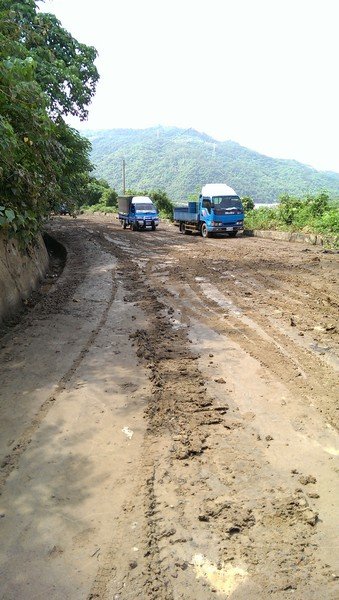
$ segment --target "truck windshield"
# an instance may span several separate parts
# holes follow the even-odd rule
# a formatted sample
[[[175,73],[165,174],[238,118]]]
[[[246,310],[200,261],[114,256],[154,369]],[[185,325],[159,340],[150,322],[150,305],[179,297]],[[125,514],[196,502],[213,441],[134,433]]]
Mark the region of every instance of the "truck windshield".
[[[134,205],[137,212],[156,212],[156,208],[153,204],[149,203],[139,203]]]
[[[242,204],[240,198],[237,196],[220,196],[216,197],[213,197],[212,200],[213,205],[217,208],[232,209],[243,209]]]

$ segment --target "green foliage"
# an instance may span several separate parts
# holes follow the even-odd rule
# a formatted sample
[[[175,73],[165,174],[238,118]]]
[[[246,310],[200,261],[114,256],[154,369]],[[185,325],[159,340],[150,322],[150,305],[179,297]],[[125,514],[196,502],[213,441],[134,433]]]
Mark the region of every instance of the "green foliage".
[[[303,205],[303,201],[300,199],[291,197],[287,194],[280,197],[280,204],[278,210],[278,217],[281,222],[287,225],[291,225],[294,221],[296,217]]]
[[[261,207],[245,214],[245,229],[273,229],[278,228],[277,223],[277,208]]]
[[[335,235],[339,237],[339,207],[330,209],[322,214],[319,218],[315,219],[314,223],[314,227],[315,231],[322,233],[331,234]]]
[[[166,218],[173,219],[173,204],[171,200],[170,200],[165,192],[161,190],[151,191],[149,194],[156,206],[161,216]]]
[[[253,201],[250,196],[246,196],[241,199],[244,208],[244,212],[246,213],[254,209],[255,205]]]
[[[101,179],[97,179],[94,177],[90,177],[86,187],[84,204],[87,206],[95,206],[99,204],[108,207],[117,207],[117,199],[118,195],[115,191],[111,189],[107,181]]]
[[[101,184],[99,180],[91,176],[87,184],[86,205],[90,206],[98,204],[100,201],[103,193],[106,188]]]
[[[38,84],[44,92],[48,99],[49,111],[53,118],[70,114],[78,116],[82,120],[87,117],[87,106],[95,92],[95,89],[99,76],[94,63],[97,53],[95,49],[80,43],[67,31],[63,27],[55,15],[37,11],[37,3],[33,0],[17,0],[13,2],[9,0],[2,0],[3,5],[7,8],[4,15],[7,20],[7,29],[25,49],[36,65],[35,77]]]
[[[88,212],[90,213],[101,212],[106,214],[115,213],[117,212],[117,207],[115,206],[107,206],[106,204],[102,203],[97,203],[99,204],[91,205],[92,206],[87,205],[83,205],[81,208],[82,211]]]
[[[106,207],[117,208],[117,201],[118,195],[116,191],[109,188],[110,189],[105,189],[102,195],[102,200],[104,204]]]
[[[19,242],[19,246],[24,249],[34,241],[39,230],[40,223],[36,217],[35,213],[30,210],[25,210],[24,213],[18,213],[11,209],[7,209],[3,206],[0,206],[0,226],[2,230],[7,231],[9,237],[16,236]]]
[[[35,0],[1,0],[0,11],[0,204],[4,206],[0,227],[24,240],[34,236],[43,218],[52,209],[64,202],[74,207],[84,200],[84,193],[92,166],[89,160],[90,143],[65,123],[62,116],[70,114],[85,118],[87,111],[86,106],[94,92],[98,75],[93,62],[96,54],[94,50],[79,43],[66,32],[54,16],[38,13]],[[13,211],[15,218],[4,223],[6,211]]]
[[[7,209],[3,206],[0,206],[0,225],[5,226],[9,226],[15,219],[15,214],[13,210],[11,209]]]
[[[285,195],[281,197],[278,209],[278,217],[281,223],[301,229],[306,226],[311,225],[315,219],[319,219],[323,214],[329,210],[330,206],[330,200],[328,195],[326,192],[322,192],[316,196],[309,195],[304,199],[295,198]]]
[[[327,192],[322,192],[317,196],[311,196],[307,197],[306,202],[309,212],[313,217],[317,217],[322,215],[329,210],[330,206],[330,200],[329,196]]]
[[[91,157],[96,167],[96,177],[105,177],[116,190],[121,190],[121,165],[123,156],[126,162],[127,186],[136,189],[163,189],[176,204],[188,201],[189,195],[193,195],[195,201],[203,184],[215,182],[223,182],[233,187],[241,197],[250,196],[255,203],[264,202],[277,202],[282,193],[301,198],[309,195],[317,195],[325,188],[333,198],[339,197],[339,174],[320,172],[310,167],[292,160],[274,159],[252,151],[231,141],[219,142],[208,136],[192,130],[184,130],[172,127],[155,127],[142,130],[122,129],[102,131],[87,131],[86,135],[93,145]]]
[[[280,202],[277,208],[267,208],[263,207],[246,214],[245,221],[245,227],[249,229],[274,229],[309,232],[327,234],[333,236],[339,236],[339,203],[331,202],[329,195],[325,192],[321,192],[315,196],[308,195],[304,200],[286,195],[281,197]]]

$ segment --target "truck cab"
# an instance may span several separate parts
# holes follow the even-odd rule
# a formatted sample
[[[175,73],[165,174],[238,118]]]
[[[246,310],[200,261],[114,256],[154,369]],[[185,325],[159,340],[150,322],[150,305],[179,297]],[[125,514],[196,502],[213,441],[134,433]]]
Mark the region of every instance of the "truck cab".
[[[123,196],[118,198],[118,203],[119,213],[118,217],[124,230],[128,225],[132,230],[145,229],[150,226],[152,230],[155,230],[159,223],[159,217],[157,209],[149,196]]]
[[[226,232],[230,237],[235,237],[238,231],[243,229],[244,213],[243,207],[240,198],[233,189],[225,184],[208,184],[203,186],[199,197],[200,211],[202,221],[201,230],[203,237],[207,237],[210,232],[221,233]]]

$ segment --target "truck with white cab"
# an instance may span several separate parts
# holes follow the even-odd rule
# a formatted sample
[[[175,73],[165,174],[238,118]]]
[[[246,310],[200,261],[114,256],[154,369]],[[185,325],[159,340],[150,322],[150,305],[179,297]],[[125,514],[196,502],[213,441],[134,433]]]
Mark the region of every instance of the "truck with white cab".
[[[235,237],[239,231],[243,231],[244,221],[244,209],[240,198],[232,188],[225,184],[221,183],[207,184],[203,186],[197,202],[190,202],[185,206],[175,207],[173,212],[174,222],[179,228],[181,233],[199,232],[204,238],[210,237],[214,234],[227,234],[231,237]]]
[[[129,227],[134,231],[143,229],[144,230],[148,227],[154,231],[159,224],[159,215],[156,207],[149,196],[120,196],[118,199],[118,212],[119,210],[118,218],[123,228],[125,229]]]

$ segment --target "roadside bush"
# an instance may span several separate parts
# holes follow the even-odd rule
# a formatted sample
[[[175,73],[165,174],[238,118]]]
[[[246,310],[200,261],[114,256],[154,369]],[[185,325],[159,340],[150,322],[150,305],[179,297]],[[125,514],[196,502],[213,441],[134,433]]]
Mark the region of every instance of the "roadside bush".
[[[245,214],[246,213],[254,209],[255,207],[254,201],[253,201],[251,197],[248,196],[241,198],[244,209]]]
[[[277,222],[277,208],[272,208],[261,207],[257,209],[252,210],[245,214],[245,228],[250,229],[272,229],[276,228]]]
[[[324,235],[329,235],[335,242],[336,236],[339,240],[339,203],[331,200],[326,192],[322,192],[316,196],[308,196],[304,199],[296,198],[285,195],[281,197],[279,206],[276,208],[263,207],[246,213],[245,218],[245,227],[249,229],[271,229],[320,233]]]
[[[329,210],[323,214],[319,218],[314,221],[314,227],[316,231],[323,233],[332,233],[339,236],[339,208],[338,207]]]
[[[107,181],[102,179],[98,179],[94,177],[90,177],[86,184],[84,193],[85,203],[81,208],[84,210],[88,210],[88,208],[93,206],[95,211],[100,210],[99,206],[105,208],[110,208],[117,209],[117,201],[118,195],[116,191],[112,189]],[[113,211],[105,211],[109,213]]]
[[[308,226],[311,226],[313,219],[321,217],[324,213],[330,209],[330,200],[328,195],[326,192],[322,192],[316,196],[309,195],[305,199],[301,199],[285,195],[280,198],[280,203],[278,209],[278,217],[281,223],[288,225],[294,225],[298,230]]]
[[[330,209],[330,200],[328,195],[325,191],[316,196],[308,196],[306,199],[306,205],[308,206],[309,212],[312,216],[317,217],[322,215]]]
[[[282,223],[287,225],[291,225],[294,221],[298,212],[299,212],[302,206],[302,200],[297,198],[291,197],[287,194],[280,197],[280,203],[278,207],[277,216],[278,220]]]
[[[113,207],[117,210],[117,201],[118,195],[116,191],[110,188],[105,190],[104,191],[102,195],[102,203],[107,207]]]
[[[86,186],[86,204],[90,206],[95,205],[101,203],[104,192],[108,189],[110,189],[109,184],[104,180],[99,180],[94,177],[90,177]]]
[[[96,212],[109,213],[109,214],[117,212],[117,208],[114,206],[108,206],[103,203],[99,203],[94,205],[88,206],[90,205],[84,205],[81,207],[81,211],[84,212],[94,213]]]
[[[166,192],[159,190],[155,191],[151,191],[149,195],[153,200],[160,214],[164,218],[173,219],[173,204],[171,200],[167,196]]]

